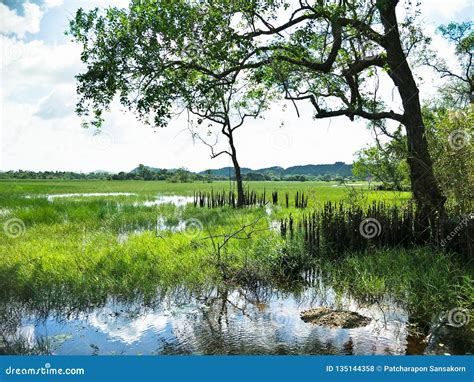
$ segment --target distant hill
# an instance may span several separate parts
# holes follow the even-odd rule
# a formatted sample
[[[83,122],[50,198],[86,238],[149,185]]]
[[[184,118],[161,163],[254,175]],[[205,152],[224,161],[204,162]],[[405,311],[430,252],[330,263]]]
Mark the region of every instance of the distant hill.
[[[348,177],[352,177],[352,164],[347,164],[343,162],[337,162],[333,164],[313,164],[293,166],[286,168],[276,166],[258,169],[252,169],[244,167],[241,168],[242,175],[253,174],[259,174],[271,176],[285,177],[290,176],[321,176],[328,175],[332,177],[337,176]],[[234,167],[224,167],[217,169],[210,169],[199,172],[196,174],[203,175],[211,174],[216,177],[222,177],[227,178],[229,175],[234,176]],[[153,172],[157,172],[163,169],[147,166],[143,167]],[[139,172],[139,167],[137,167],[130,172],[135,174]],[[176,171],[176,169],[167,169],[168,172]]]
[[[209,173],[214,176],[223,177],[228,177],[230,173],[232,177],[234,174],[234,168],[232,167],[222,167],[224,168],[216,169],[210,169],[199,172],[197,173],[201,175],[206,175]],[[249,168],[243,167],[241,169],[241,173],[244,175],[255,171]]]
[[[0,179],[98,179],[121,180],[166,180],[172,182],[190,182],[198,180],[228,179],[229,175],[233,178],[235,176],[233,167],[227,167],[202,171],[198,173],[193,172],[183,169],[163,169],[141,165],[127,173],[123,171],[116,173],[100,170],[88,173],[77,173],[69,171],[43,171],[37,172],[20,170],[0,171]],[[333,164],[303,165],[288,167],[287,169],[277,166],[259,169],[241,168],[244,180],[254,181],[271,180],[306,181],[307,180],[340,180],[341,177],[346,178],[353,178],[352,171],[352,165],[341,162],[337,162]],[[206,176],[210,173],[211,177]]]
[[[96,171],[92,171],[91,174],[112,174],[112,172],[111,171],[103,170],[94,170]]]
[[[352,176],[352,164],[346,164],[343,162],[337,162],[333,164],[303,165],[290,167],[285,170],[284,175],[311,175],[315,176],[320,175],[333,175],[348,176]]]
[[[241,171],[243,175],[251,173],[257,173],[265,175],[286,176],[302,175],[309,176],[324,176],[324,175],[348,177],[352,176],[352,164],[347,164],[343,162],[337,162],[333,164],[301,165],[284,168],[277,166],[253,170],[249,168],[242,168]],[[207,170],[199,172],[199,174],[204,175],[210,171],[211,175],[225,177],[229,176],[229,173],[234,176],[234,171],[233,167],[223,167],[225,168]]]

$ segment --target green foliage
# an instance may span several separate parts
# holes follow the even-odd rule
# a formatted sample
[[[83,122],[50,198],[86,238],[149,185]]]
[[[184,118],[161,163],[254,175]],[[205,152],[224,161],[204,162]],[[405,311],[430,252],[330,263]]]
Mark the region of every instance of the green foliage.
[[[371,301],[390,296],[405,305],[408,309],[412,319],[416,322],[430,322],[435,312],[445,311],[466,306],[471,306],[474,299],[474,292],[472,288],[472,264],[461,264],[455,259],[442,253],[434,252],[428,248],[421,248],[412,250],[388,250],[375,253],[359,254],[351,254],[336,263],[324,262],[322,266],[326,273],[331,275],[332,285],[343,292],[347,287],[358,297]],[[466,273],[465,269],[466,265],[471,270]]]
[[[461,70],[450,68],[444,59],[439,58],[436,52],[427,49],[425,61],[427,65],[431,67],[443,78],[448,79],[440,91],[441,96],[437,100],[438,105],[445,108],[461,107],[461,108],[474,103],[474,75],[473,71],[474,27],[474,23],[470,21],[458,23],[452,22],[447,25],[442,25],[437,29],[447,41],[455,46],[455,52],[458,59],[458,63]]]
[[[441,33],[443,37],[447,39],[456,45],[456,53],[459,55],[463,55],[467,53],[471,52],[474,47],[474,22],[470,21],[466,22],[462,22],[458,23],[452,22],[447,25],[441,25],[438,29]]]
[[[358,177],[365,178],[369,175],[373,176],[375,180],[381,182],[385,189],[401,190],[409,184],[409,174],[407,162],[407,148],[406,137],[404,137],[399,129],[392,140],[383,145],[378,145],[369,147],[358,152],[353,165],[353,174]]]
[[[183,106],[200,116],[209,117],[211,121],[226,119],[225,114],[235,112],[231,117],[237,118],[246,114],[253,115],[258,114],[269,94],[267,87],[252,82],[243,92],[242,87],[248,85],[247,80],[238,78],[238,71],[228,70],[229,66],[242,60],[246,53],[243,41],[239,44],[231,37],[234,32],[231,24],[233,7],[227,2],[214,4],[181,1],[133,0],[127,9],[108,8],[104,11],[95,10],[88,12],[79,9],[67,32],[73,40],[83,45],[81,59],[87,66],[87,71],[77,76],[80,99],[76,111],[91,125],[99,129],[103,121],[102,113],[108,109],[116,95],[122,105],[136,112],[141,121],[163,127],[172,116],[174,106]],[[222,102],[231,93],[234,99],[231,107],[224,106]]]
[[[424,112],[427,123],[427,134],[434,164],[435,173],[444,193],[448,197],[448,201],[459,208],[463,212],[471,212],[474,198],[474,146],[472,140],[474,133],[474,106],[470,105],[463,109],[453,110],[438,108],[425,108]]]
[[[193,181],[195,177],[193,173],[192,175],[190,172],[183,168],[176,170],[174,174],[167,180],[173,183],[188,183]]]
[[[0,172],[0,179],[70,179],[68,180],[75,179],[80,180],[91,179],[107,179],[109,176],[109,174],[105,172],[81,173],[77,173],[68,171],[41,171],[37,172],[33,171],[17,170],[19,171],[12,171]]]

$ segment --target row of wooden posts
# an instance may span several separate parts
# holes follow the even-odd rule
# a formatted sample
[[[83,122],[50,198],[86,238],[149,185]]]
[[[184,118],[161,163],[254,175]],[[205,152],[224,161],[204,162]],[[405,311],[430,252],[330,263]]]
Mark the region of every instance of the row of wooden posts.
[[[342,201],[334,202],[328,201],[319,209],[314,209],[297,218],[290,216],[280,221],[280,227],[281,235],[287,239],[297,238],[303,240],[308,251],[312,253],[343,253],[349,251],[357,251],[375,247],[380,248],[392,248],[396,247],[407,248],[426,243],[426,234],[421,239],[415,229],[415,209],[412,203],[406,203],[400,206],[379,202],[375,202],[367,208],[360,205],[349,204]],[[440,222],[432,222],[431,226],[427,228],[429,238],[428,242],[449,251],[462,254],[469,258],[474,256],[474,216],[460,216],[453,212],[447,211],[447,218]],[[268,201],[266,191],[259,193],[246,189],[245,194],[245,206],[263,206],[268,204],[279,205],[301,209],[307,209],[309,200],[308,193],[297,191],[292,202],[288,192],[284,193],[284,198],[280,199],[279,191],[272,191]],[[237,195],[232,191],[216,191],[212,190],[208,192],[195,192],[193,200],[195,207],[215,208],[229,205],[235,208],[237,203]]]
[[[214,208],[229,205],[235,208],[237,204],[237,194],[233,191],[216,191],[212,190],[209,192],[194,192],[193,201],[195,207],[201,207]],[[256,191],[246,190],[244,194],[245,205],[250,206],[263,206],[270,202],[274,205],[278,205],[279,201],[279,195],[278,191],[271,191],[271,200],[267,200],[267,195],[266,190],[258,194]],[[287,209],[291,206],[302,209],[308,208],[309,196],[303,192],[298,191],[295,195],[293,203],[290,203],[290,196],[288,192],[284,194],[284,205]]]
[[[408,248],[423,243],[415,229],[415,208],[411,202],[402,206],[388,205],[382,202],[375,202],[368,208],[364,208],[358,205],[352,205],[342,202],[326,202],[322,209],[313,211],[298,218],[291,216],[280,221],[280,231],[282,236],[287,239],[300,239],[304,241],[305,248],[311,253],[319,254],[328,253],[340,254],[350,251],[358,251],[373,247],[382,248]],[[439,237],[440,228],[437,221],[429,227],[430,242],[451,252],[462,254],[468,258],[473,256],[474,242],[474,220],[469,216],[452,216],[443,222],[443,236]]]

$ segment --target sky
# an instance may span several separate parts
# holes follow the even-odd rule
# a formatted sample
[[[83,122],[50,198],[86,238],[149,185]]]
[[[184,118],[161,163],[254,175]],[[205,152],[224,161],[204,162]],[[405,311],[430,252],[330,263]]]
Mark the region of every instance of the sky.
[[[79,6],[85,9],[110,6],[127,7],[128,0],[0,0],[0,44],[1,48],[0,103],[0,171],[24,169],[37,171],[56,170],[88,172],[102,170],[115,172],[132,170],[140,163],[157,168],[186,168],[193,171],[230,166],[230,159],[224,155],[211,160],[209,148],[198,142],[194,142],[188,130],[185,115],[171,121],[168,127],[156,130],[139,123],[132,114],[115,105],[107,115],[103,130],[99,135],[81,127],[81,119],[74,114],[76,99],[74,76],[85,70],[80,58],[80,47],[68,39],[64,32]],[[320,120],[314,120],[312,106],[304,104],[299,105],[301,117],[297,117],[293,107],[280,102],[272,105],[263,119],[251,120],[235,132],[235,139],[241,166],[255,169],[273,166],[289,167],[295,165],[333,163],[337,161],[352,162],[355,152],[375,142],[373,134],[363,121],[351,122],[345,117]],[[433,48],[449,62],[454,62],[453,49],[435,33],[436,26],[454,21],[464,21],[474,14],[472,0],[421,0],[424,31],[433,36]],[[424,99],[430,99],[442,83],[435,74],[424,69],[420,73],[420,93]]]

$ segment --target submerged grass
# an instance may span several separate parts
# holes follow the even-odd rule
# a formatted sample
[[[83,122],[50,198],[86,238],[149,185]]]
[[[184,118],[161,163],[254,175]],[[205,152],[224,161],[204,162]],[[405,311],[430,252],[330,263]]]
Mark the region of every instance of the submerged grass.
[[[461,264],[458,259],[451,255],[435,251],[430,248],[415,248],[417,249],[379,250],[370,252],[350,254],[336,262],[330,261],[321,262],[321,265],[335,289],[348,290],[362,300],[376,301],[388,295],[404,305],[414,322],[430,322],[438,313],[455,309],[472,309],[474,302],[473,264]]]
[[[15,298],[32,302],[36,305],[61,303],[72,298],[79,303],[91,304],[104,299],[109,295],[132,299],[141,295],[145,302],[152,300],[158,291],[183,286],[189,289],[224,285],[228,283],[254,284],[261,281],[296,286],[302,270],[318,266],[327,276],[327,280],[340,295],[345,290],[365,300],[390,295],[406,305],[415,320],[428,320],[432,314],[455,307],[472,309],[474,296],[472,264],[462,264],[454,257],[425,248],[406,250],[380,250],[342,256],[336,262],[330,258],[309,256],[301,240],[283,241],[278,233],[269,229],[270,223],[292,213],[295,217],[303,212],[294,208],[274,207],[269,212],[266,208],[252,207],[238,210],[227,207],[211,209],[189,206],[179,207],[170,204],[144,205],[142,201],[153,200],[159,194],[191,195],[195,191],[228,189],[229,182],[178,184],[159,182],[117,181],[0,181],[0,222],[4,223],[14,217],[25,223],[25,231],[18,237],[9,237],[3,231],[0,235],[0,298],[5,301]],[[344,200],[365,205],[377,200],[399,203],[409,197],[409,193],[364,192],[323,182],[250,182],[251,189],[294,193],[303,190],[310,195],[310,208],[330,200]],[[218,258],[209,236],[214,236],[217,242],[244,225],[257,221],[255,231],[250,239],[230,240]],[[127,196],[59,198],[49,202],[45,194],[103,192],[131,192],[137,195]]]
[[[212,281],[216,274],[211,265],[209,254],[204,247],[197,246],[184,235],[180,233],[159,237],[153,232],[144,232],[139,235],[131,235],[123,244],[117,241],[116,235],[106,232],[92,232],[77,230],[73,225],[48,225],[42,225],[28,231],[20,244],[11,238],[1,246],[0,288],[1,292],[41,300],[43,296],[70,293],[81,298],[87,298],[93,295],[103,297],[109,294],[121,296],[131,296],[139,294],[152,296],[160,286],[167,287],[179,283],[190,287]]]

